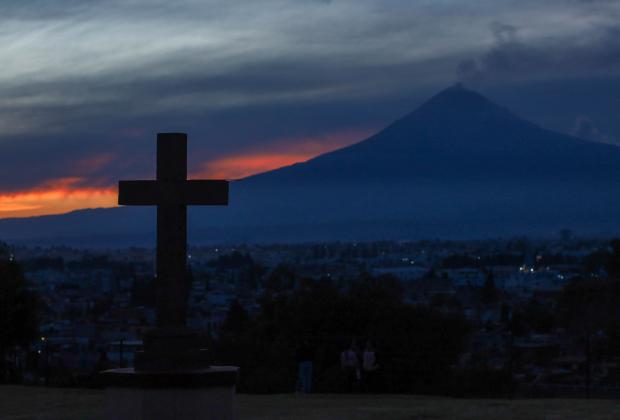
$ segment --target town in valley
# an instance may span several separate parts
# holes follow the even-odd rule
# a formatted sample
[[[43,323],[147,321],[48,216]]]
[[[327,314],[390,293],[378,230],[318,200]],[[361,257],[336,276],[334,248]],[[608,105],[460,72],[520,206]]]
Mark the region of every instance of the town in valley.
[[[606,280],[620,265],[620,245],[614,241],[580,237],[565,229],[552,239],[517,238],[501,240],[459,241],[396,241],[190,246],[187,257],[189,270],[188,326],[207,335],[215,360],[242,365],[256,352],[279,352],[277,377],[261,382],[260,366],[269,367],[268,357],[241,371],[240,391],[292,391],[295,385],[295,348],[303,340],[310,340],[316,353],[315,387],[318,391],[343,392],[348,388],[337,376],[340,353],[355,339],[360,347],[371,339],[380,360],[375,392],[433,391],[463,395],[499,394],[504,395],[616,395],[620,381],[620,360],[614,350],[619,343],[613,329],[619,319],[604,306],[618,288]],[[101,369],[132,366],[135,351],[142,348],[141,336],[155,325],[153,277],[156,270],[153,248],[88,249],[60,246],[42,247],[5,246],[4,257],[18,262],[40,306],[39,337],[31,346],[12,353],[7,374],[27,383],[67,386],[96,386],[96,375]],[[364,319],[364,307],[370,301],[379,308],[371,313],[380,313],[382,304],[389,305],[386,323],[399,324],[403,317],[391,307],[399,307],[413,320],[381,335],[382,321]],[[256,350],[261,345],[249,331],[256,328],[272,332],[274,340],[283,339],[279,348]],[[351,313],[349,321],[321,313],[322,294]],[[426,363],[440,369],[450,383],[424,383]],[[429,360],[427,346],[442,360]],[[458,386],[453,384],[459,378],[469,378]],[[402,381],[402,371],[411,379]]]

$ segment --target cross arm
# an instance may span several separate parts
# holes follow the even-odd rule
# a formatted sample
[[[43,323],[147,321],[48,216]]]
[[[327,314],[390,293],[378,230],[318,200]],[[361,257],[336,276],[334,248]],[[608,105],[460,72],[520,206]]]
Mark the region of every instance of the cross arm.
[[[134,180],[130,181],[119,181],[118,205],[157,205],[159,201],[159,186],[157,181],[151,180]]]
[[[228,205],[229,189],[229,185],[228,181],[222,180],[187,180],[184,185],[184,199],[187,205]]]
[[[228,205],[228,181],[222,180],[194,180],[172,181],[139,180],[137,181],[119,181],[119,195],[118,204],[123,205],[150,205],[169,204],[192,205]]]

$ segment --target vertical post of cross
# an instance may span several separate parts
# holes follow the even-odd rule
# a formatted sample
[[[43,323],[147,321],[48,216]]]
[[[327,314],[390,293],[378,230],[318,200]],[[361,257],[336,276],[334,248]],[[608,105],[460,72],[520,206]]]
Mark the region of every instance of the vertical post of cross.
[[[192,368],[206,365],[207,355],[200,342],[200,335],[186,327],[187,305],[189,286],[187,271],[187,205],[228,205],[228,182],[224,180],[187,180],[187,136],[183,133],[159,133],[157,139],[157,169],[156,180],[119,181],[119,205],[157,205],[157,262],[155,292],[156,298],[157,328],[146,333],[144,337],[144,351],[135,353],[135,365],[138,370],[154,370]]]
[[[157,180],[162,188],[163,200],[157,208],[157,279],[156,296],[157,320],[158,326],[182,326],[185,322],[188,285],[187,272],[187,207],[185,203],[178,200],[166,199],[179,192],[174,190],[187,179],[187,136],[183,133],[158,133],[157,138]]]

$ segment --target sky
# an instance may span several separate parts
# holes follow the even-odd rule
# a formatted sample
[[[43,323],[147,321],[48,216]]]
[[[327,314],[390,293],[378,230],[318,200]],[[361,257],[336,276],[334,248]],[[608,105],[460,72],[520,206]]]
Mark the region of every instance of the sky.
[[[115,206],[117,179],[148,179],[154,176],[156,132],[180,131],[189,133],[189,176],[234,179],[297,162],[360,141],[419,106],[428,97],[459,80],[542,126],[596,141],[620,144],[620,0],[296,0],[175,0],[2,0],[0,8],[0,218],[62,213],[81,208]]]

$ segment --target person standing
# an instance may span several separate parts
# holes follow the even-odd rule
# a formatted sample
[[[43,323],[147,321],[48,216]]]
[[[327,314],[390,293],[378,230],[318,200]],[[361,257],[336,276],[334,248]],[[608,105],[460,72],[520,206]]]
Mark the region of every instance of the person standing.
[[[345,350],[341,353],[341,367],[345,375],[346,381],[347,391],[352,392],[356,388],[359,383],[361,378],[360,365],[358,356],[359,350],[354,339],[349,348]]]
[[[368,392],[376,392],[376,376],[378,367],[375,350],[370,340],[368,340],[365,347],[362,358],[362,371],[363,369],[362,377],[364,385],[364,390]]]
[[[303,393],[310,393],[312,389],[313,362],[314,358],[314,349],[311,345],[309,340],[306,337],[297,351],[298,373],[298,389]]]

